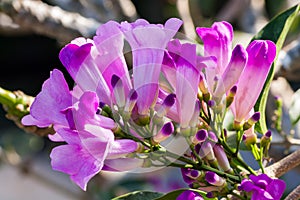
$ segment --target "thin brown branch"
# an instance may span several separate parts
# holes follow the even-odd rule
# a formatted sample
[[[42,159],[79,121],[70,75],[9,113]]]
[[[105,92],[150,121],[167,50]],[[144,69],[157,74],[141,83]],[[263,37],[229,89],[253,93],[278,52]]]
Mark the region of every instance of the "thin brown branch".
[[[296,187],[285,199],[286,200],[299,200],[300,198],[300,185]]]
[[[265,168],[265,173],[269,175],[271,177],[280,177],[289,171],[296,167],[300,165],[300,149],[292,153],[284,158],[273,164],[272,165]]]
[[[41,1],[27,0],[4,0],[0,5],[0,9],[9,16],[13,19],[13,21],[22,27],[31,30],[32,32],[54,38],[63,43],[68,42],[76,37],[80,36],[89,37],[93,35],[100,24],[100,23],[95,20],[91,18],[86,18],[82,16],[77,13],[68,12],[63,10],[59,7],[55,6],[51,6]]]
[[[178,12],[179,12],[180,17],[183,21],[183,26],[184,32],[187,38],[190,39],[195,40],[197,37],[195,30],[195,28],[191,15],[189,7],[189,0],[177,0],[177,4],[176,4]]]
[[[129,21],[135,21],[139,16],[138,17],[137,11],[133,3],[129,0],[117,0],[117,4],[118,3],[123,14]]]

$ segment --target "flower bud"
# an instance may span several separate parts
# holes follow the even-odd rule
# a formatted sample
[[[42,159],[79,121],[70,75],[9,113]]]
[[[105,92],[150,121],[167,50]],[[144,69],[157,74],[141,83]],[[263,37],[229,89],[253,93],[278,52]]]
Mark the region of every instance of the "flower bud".
[[[253,127],[249,129],[244,132],[243,136],[242,140],[243,138],[243,141],[248,148],[252,147],[251,146],[251,145],[256,144],[257,140],[257,136],[254,131],[254,128]]]
[[[206,172],[205,176],[205,180],[210,184],[216,186],[221,187],[225,186],[226,181],[215,173],[210,171],[209,171],[207,172]]]
[[[204,143],[201,146],[201,148],[199,154],[200,157],[203,158],[207,159],[211,166],[215,167],[216,169],[218,166],[218,164],[215,156],[213,150],[211,142],[208,141]]]
[[[195,144],[201,143],[205,141],[208,136],[208,132],[204,129],[200,129],[195,135],[193,138],[192,142]]]
[[[158,144],[159,143],[167,139],[174,131],[174,127],[172,123],[173,122],[169,122],[165,124],[164,124],[160,131],[155,135],[153,136],[152,140],[156,143]]]
[[[256,112],[244,123],[243,128],[243,130],[247,130],[252,127],[255,123],[259,121],[260,117],[260,112]]]
[[[176,95],[174,94],[169,94],[164,100],[161,107],[160,108],[157,112],[157,116],[161,118],[162,117],[166,115],[169,110],[174,104],[176,99]]]
[[[129,93],[126,103],[124,110],[126,112],[131,112],[136,103],[138,96],[138,95],[136,91],[132,89]]]
[[[216,143],[218,142],[218,139],[215,133],[211,131],[209,131],[208,134],[209,139],[213,142]]]
[[[272,133],[269,129],[262,137],[260,142],[260,146],[264,148],[267,148],[268,149],[270,145]]]
[[[213,148],[214,154],[220,167],[221,167],[221,169],[228,173],[233,173],[233,170],[230,165],[226,154],[222,146],[218,144],[216,144]]]
[[[208,87],[206,82],[204,78],[204,76],[201,72],[200,77],[200,79],[198,87],[202,93],[202,97],[205,102],[208,102],[210,100],[211,96],[208,90]]]
[[[237,87],[235,84],[229,91],[228,95],[226,97],[226,108],[228,108],[232,103],[234,99],[235,94],[236,96]]]

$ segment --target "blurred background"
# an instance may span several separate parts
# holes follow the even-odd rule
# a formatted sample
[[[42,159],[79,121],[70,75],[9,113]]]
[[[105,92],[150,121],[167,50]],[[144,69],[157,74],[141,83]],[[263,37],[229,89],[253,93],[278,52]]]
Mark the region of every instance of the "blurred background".
[[[20,90],[29,95],[34,96],[38,94],[44,81],[48,78],[51,70],[57,68],[64,72],[65,77],[71,86],[73,83],[58,59],[58,54],[61,48],[73,39],[80,36],[92,37],[100,24],[112,19],[120,22],[126,20],[130,22],[142,17],[152,23],[164,23],[169,17],[176,17],[183,20],[184,24],[180,31],[192,40],[198,41],[194,27],[209,26],[215,21],[227,20],[233,25],[235,33],[235,43],[248,44],[252,36],[257,32],[278,13],[299,3],[299,0],[160,0],[33,0],[0,0],[0,87],[11,91]],[[1,106],[0,111],[0,199],[7,200],[30,200],[34,199],[79,200],[110,199],[114,196],[137,190],[154,190],[160,192],[167,192],[180,187],[187,187],[182,181],[179,169],[165,169],[142,175],[121,173],[116,174],[108,173],[101,173],[92,179],[88,186],[88,191],[84,193],[70,181],[67,175],[51,170],[49,154],[56,144],[52,142],[47,138],[28,133],[18,127],[10,120],[5,117],[6,113]],[[280,96],[283,100],[285,116],[291,103],[291,96],[300,88],[300,20],[299,15],[287,37],[276,68],[275,78],[272,84],[267,110],[268,123],[271,127],[274,108],[274,96]],[[279,133],[274,139],[275,145],[271,147],[270,155],[276,161],[299,147],[287,142]],[[300,184],[299,168],[281,177],[289,182],[286,193]],[[284,119],[284,129],[287,134],[294,134],[292,137],[299,138],[299,126],[291,127],[288,119]],[[252,159],[245,154],[246,159]]]

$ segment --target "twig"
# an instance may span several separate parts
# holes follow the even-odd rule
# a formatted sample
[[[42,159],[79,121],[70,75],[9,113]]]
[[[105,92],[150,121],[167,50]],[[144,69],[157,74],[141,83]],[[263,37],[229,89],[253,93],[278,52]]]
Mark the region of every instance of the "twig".
[[[197,37],[195,30],[195,28],[192,17],[191,16],[189,6],[189,0],[177,0],[177,5],[176,3],[177,9],[178,11],[180,16],[183,21],[183,26],[184,32],[187,38],[190,39],[195,40]]]
[[[296,187],[285,199],[286,200],[299,200],[300,198],[300,185]]]
[[[129,21],[133,21],[137,19],[138,17],[137,11],[133,3],[129,0],[117,0],[118,3],[123,14]]]
[[[56,6],[51,6],[40,1],[28,0],[5,0],[0,3],[0,9],[9,16],[13,19],[13,21],[22,27],[27,29],[32,30],[32,32],[54,38],[63,43],[66,43],[78,36],[90,37],[94,34],[100,23],[95,20],[91,18],[86,18],[76,13],[67,12]]]
[[[265,168],[265,173],[269,175],[271,177],[280,177],[287,172],[296,167],[299,165],[300,165],[300,149],[292,153],[286,157],[275,163]]]

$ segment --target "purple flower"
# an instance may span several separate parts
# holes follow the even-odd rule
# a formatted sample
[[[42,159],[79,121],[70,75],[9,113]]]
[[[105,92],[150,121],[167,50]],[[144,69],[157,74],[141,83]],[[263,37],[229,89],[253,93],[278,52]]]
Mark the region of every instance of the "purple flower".
[[[67,117],[69,124],[73,124],[68,128],[62,128],[57,130],[57,134],[68,144],[55,147],[50,154],[51,160],[51,164],[54,170],[58,170],[70,175],[70,178],[84,190],[86,190],[87,182],[102,169],[104,165],[104,161],[107,159],[111,159],[122,158],[128,154],[135,151],[138,147],[137,143],[131,140],[124,139],[116,140],[115,141],[113,132],[109,128],[114,125],[114,122],[110,119],[103,116],[96,115],[96,110],[99,103],[96,94],[93,92],[85,92],[74,107],[74,108],[67,110],[72,113]]]
[[[35,125],[39,127],[46,127],[53,124],[55,129],[60,126],[68,126],[68,123],[64,113],[62,111],[72,105],[72,96],[67,83],[62,73],[59,70],[55,69],[50,73],[50,78],[45,81],[42,87],[42,91],[36,96],[34,101],[30,108],[30,114],[23,117],[22,120],[22,124],[27,125]]]
[[[170,40],[176,33],[182,23],[180,19],[171,18],[166,22],[164,26],[160,25],[149,24],[146,20],[140,19],[133,23],[123,22],[121,23],[120,27],[126,39],[129,43],[132,49],[133,63],[133,80],[134,88],[138,94],[137,107],[138,105],[138,113],[141,115],[148,115],[149,108],[154,106],[158,93],[158,83],[159,77],[161,70],[161,66],[163,59],[164,54],[164,50],[167,44]]]
[[[203,197],[198,193],[193,191],[187,190],[186,190],[180,194],[176,199],[177,200],[203,200]]]
[[[206,79],[209,90],[214,97],[220,98],[224,94],[238,81],[239,77],[243,70],[247,61],[247,53],[241,45],[237,45],[232,51],[233,30],[232,26],[227,22],[224,21],[220,22],[215,22],[211,28],[200,27],[196,29],[199,36],[202,40],[204,44],[204,56],[210,56],[216,58],[216,64],[207,65],[207,68],[205,68],[206,75]]]
[[[286,186],[284,181],[279,179],[273,179],[269,177],[265,174],[261,174],[257,176],[253,175],[249,175],[249,179],[246,179],[242,180],[241,185],[237,188],[246,192],[251,192],[251,200],[279,200],[283,194],[284,191]]]
[[[267,41],[257,40],[252,42],[251,42],[247,48],[248,57],[248,61],[246,66],[244,70],[239,79],[237,86],[237,92],[233,104],[230,106],[234,106],[233,113],[234,111],[235,119],[238,122],[242,122],[243,120],[247,120],[246,118],[253,107],[262,89],[266,79],[272,63],[276,55],[276,45],[271,41]]]
[[[231,25],[227,22],[223,21],[224,22],[215,22],[212,26],[211,28],[202,27],[196,29],[197,34],[199,35],[202,40],[204,44],[204,56],[215,56],[217,59],[217,70],[221,75],[225,70],[225,69],[229,62],[232,47],[233,33],[233,29]]]
[[[180,124],[180,127],[184,129],[189,127],[189,124],[192,119],[195,108],[197,98],[198,88],[198,84],[200,77],[200,69],[197,64],[196,45],[186,43],[182,45],[178,40],[174,40],[168,43],[168,52],[166,52],[164,60],[164,64],[162,68],[162,71],[169,82],[173,88],[171,88],[175,91],[176,99],[176,114]]]
[[[215,173],[216,172],[207,171],[205,175],[205,179],[208,183],[212,185],[221,187],[225,185],[226,181]]]

